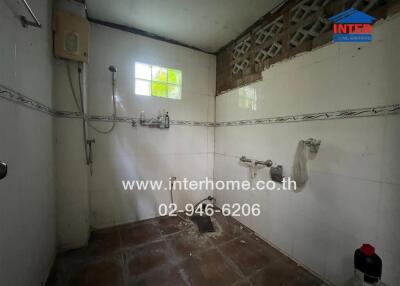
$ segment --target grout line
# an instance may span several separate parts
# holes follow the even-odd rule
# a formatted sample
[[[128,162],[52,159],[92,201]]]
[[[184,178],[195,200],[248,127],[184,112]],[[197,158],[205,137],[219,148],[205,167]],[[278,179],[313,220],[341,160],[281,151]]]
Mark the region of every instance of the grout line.
[[[312,270],[304,264],[299,262],[291,256],[290,256],[284,251],[278,247],[270,241],[265,238],[260,234],[255,231],[251,230],[249,227],[245,226],[240,222],[233,217],[232,218],[240,224],[249,229],[253,232],[253,234],[263,242],[267,244],[271,247],[278,251],[280,254],[293,262],[298,266],[301,267],[311,274],[319,279],[328,285],[332,285],[327,279],[322,277],[323,276],[319,274]],[[268,263],[268,265],[263,268],[265,268],[270,265]],[[280,260],[284,258],[282,258],[277,259]]]
[[[240,280],[242,280],[246,278],[244,274],[236,263],[229,257],[225,255],[219,247],[220,246],[216,246],[216,248],[217,252],[221,255],[226,263],[233,269],[235,273],[239,276]]]
[[[157,229],[160,236],[159,238],[125,248],[122,245],[122,237],[121,226],[117,226],[117,231],[119,243],[119,248],[114,252],[106,255],[94,256],[89,257],[85,256],[81,259],[72,257],[68,264],[75,265],[68,270],[64,267],[68,260],[61,258],[58,261],[62,267],[60,275],[61,283],[67,283],[66,279],[70,279],[80,267],[101,261],[110,260],[117,262],[121,266],[122,272],[122,277],[124,285],[128,283],[134,282],[153,274],[160,270],[164,266],[160,266],[132,278],[129,277],[129,259],[132,254],[136,253],[136,250],[158,242],[162,242],[166,244],[167,249],[165,253],[167,255],[168,269],[176,267],[181,278],[187,285],[191,285],[184,278],[179,270],[182,263],[190,259],[196,259],[204,253],[211,250],[217,251],[228,267],[238,275],[238,280],[233,283],[234,286],[244,281],[252,285],[250,279],[266,268],[271,267],[272,263],[279,261],[285,258],[289,259],[298,265],[302,267],[311,274],[323,281],[320,277],[291,258],[272,244],[264,239],[259,235],[233,217],[233,221],[230,225],[236,224],[243,227],[238,234],[230,239],[218,244],[213,241],[211,237],[206,234],[203,236],[209,244],[209,246],[196,250],[192,251],[190,256],[178,257],[170,243],[172,237],[183,234],[189,227],[195,227],[195,224],[190,224],[176,232],[171,234],[165,234],[158,228],[161,222],[153,219],[147,220],[152,226]],[[266,264],[246,276],[241,270],[239,266],[228,256],[223,253],[222,247],[236,240],[240,240],[245,237],[254,236],[267,245],[272,247],[278,251],[280,255],[277,259]]]

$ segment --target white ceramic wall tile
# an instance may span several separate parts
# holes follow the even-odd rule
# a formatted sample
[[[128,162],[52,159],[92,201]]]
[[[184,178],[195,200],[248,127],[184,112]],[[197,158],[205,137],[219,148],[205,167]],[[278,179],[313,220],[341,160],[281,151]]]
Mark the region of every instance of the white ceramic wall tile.
[[[80,119],[72,119],[56,118],[56,132],[55,136],[56,148],[56,169],[57,191],[57,236],[59,247],[63,249],[73,248],[84,245],[87,242],[89,230],[89,212],[88,208],[89,204],[87,188],[88,188],[88,170],[85,161],[85,157],[83,144],[82,123]]]
[[[312,52],[299,55],[294,58],[274,65],[269,69],[263,72],[263,81],[251,84],[248,88],[255,88],[257,95],[257,107],[256,111],[241,109],[238,104],[238,95],[240,87],[217,97],[217,122],[248,119],[329,111],[375,106],[399,103],[400,98],[396,89],[399,81],[395,80],[398,70],[396,52],[399,48],[398,43],[389,37],[367,44],[327,45]],[[386,32],[395,30],[399,19],[395,18],[383,24]]]
[[[170,199],[168,190],[152,191],[139,191],[135,190],[127,193],[123,189],[121,180],[145,180],[149,179],[162,180],[167,183],[170,177],[176,176],[179,181],[184,178],[191,179],[204,179],[207,175],[209,165],[207,165],[208,155],[181,154],[173,155],[144,155],[138,154],[134,155],[124,154],[124,161],[119,160],[115,157],[110,157],[102,156],[97,158],[93,167],[94,173],[90,180],[90,189],[92,200],[92,223],[94,227],[101,227],[149,218],[158,215],[158,203],[169,203]],[[203,198],[212,193],[211,189],[209,192],[201,192],[197,191],[193,193],[186,191],[178,191],[174,192],[176,202],[182,207],[184,203],[195,203],[199,197]],[[184,196],[186,200],[182,201],[181,196]],[[169,186],[163,184],[163,188]],[[108,178],[106,182],[104,178]]]
[[[379,254],[382,259],[385,263],[383,263],[382,268],[382,275],[383,279],[387,285],[396,285],[394,286],[400,285],[400,266],[398,262],[398,258],[399,256],[398,254],[391,251],[392,252],[385,252],[383,251],[379,253]]]
[[[387,116],[386,119],[384,131],[384,135],[382,139],[384,144],[383,149],[383,156],[381,173],[383,182],[400,184],[400,170],[398,166],[400,155],[399,145],[400,143],[400,120],[399,116]]]
[[[92,42],[96,44],[92,46],[89,70],[89,112],[96,114],[102,114],[111,107],[109,102],[110,98],[111,84],[108,67],[111,63],[118,67],[117,78],[117,88],[122,101],[121,115],[138,117],[141,110],[145,111],[148,116],[155,116],[160,109],[167,109],[172,119],[181,120],[188,120],[207,121],[207,115],[204,111],[208,109],[208,95],[215,95],[215,77],[211,77],[210,62],[215,62],[215,56],[208,55],[196,52],[183,53],[188,49],[137,36],[131,35],[98,25],[92,24]],[[146,98],[134,95],[134,65],[135,61],[181,69],[183,73],[183,87],[182,100],[178,101],[155,98]],[[109,41],[121,43],[119,45],[108,45]]]
[[[329,243],[323,252],[326,257],[326,272],[325,277],[335,285],[348,285],[353,277],[354,273],[353,264],[354,266],[354,253],[355,249],[359,248],[365,241],[356,239],[352,236],[345,233],[342,233],[336,230],[331,230],[329,233],[330,238]]]
[[[90,63],[88,67],[88,114],[106,115],[112,113],[111,90],[111,75],[107,67],[112,64],[118,68],[117,76],[117,112],[119,116],[139,117],[141,111],[145,112],[147,118],[154,117],[163,109],[169,112],[170,120],[183,120],[207,122],[213,122],[215,117],[215,56],[197,52],[184,48],[94,24],[91,27],[91,40]],[[212,175],[213,165],[214,139],[213,128],[180,126],[174,125],[168,130],[153,129],[140,126],[133,128],[128,123],[118,123],[110,135],[102,135],[89,128],[89,137],[96,140],[93,150],[93,176],[86,178],[91,199],[91,212],[90,217],[91,225],[98,228],[145,219],[156,216],[159,202],[169,202],[169,192],[139,192],[127,193],[122,191],[121,179],[151,179],[166,180],[170,177],[199,179]],[[182,100],[172,100],[134,95],[134,65],[135,61],[181,69],[183,73],[183,87]],[[56,75],[57,93],[57,109],[70,109],[73,103],[64,68],[60,62]],[[66,142],[73,139],[74,153],[79,155],[81,128],[77,125],[72,129],[63,128],[60,122],[60,129],[66,130],[61,136],[67,136]],[[202,198],[212,192],[199,192],[195,194],[182,192],[176,194],[176,200],[179,205]],[[76,169],[71,169],[72,164],[65,162],[68,166],[66,172],[73,176],[81,176],[83,183],[87,174],[87,168],[83,166],[86,171],[76,175]],[[79,197],[72,191],[65,195],[65,200],[73,202]],[[91,122],[98,128],[104,130],[111,126],[111,123]],[[62,191],[75,187],[68,185]],[[82,210],[76,210],[83,218]],[[57,152],[63,152],[63,148],[59,148]],[[67,161],[73,159],[63,158]]]
[[[8,31],[17,31],[15,26],[19,24],[16,19],[15,20],[11,11],[3,0],[0,4],[0,8],[2,12],[0,20],[0,32],[2,36],[2,40],[0,46],[2,51],[0,70],[0,74],[3,84],[7,83],[10,88],[16,87],[16,40],[19,34],[15,32],[11,33]]]
[[[17,105],[1,98],[0,103],[0,128],[1,138],[0,159],[8,164],[8,176],[0,182],[0,226],[1,230],[0,247],[0,285],[43,285],[46,280],[55,255],[56,246],[55,227],[54,155],[53,124],[53,118],[44,113],[40,112]],[[43,25],[42,29],[23,28],[18,18],[13,15],[18,9],[16,2],[10,1],[0,1],[0,35],[1,39],[0,48],[0,84],[23,94],[48,106],[52,105],[52,62],[50,18],[51,5],[49,1],[31,0],[30,4],[37,14]],[[24,275],[20,275],[23,268]]]
[[[30,97],[51,107],[52,101],[51,93],[52,71],[53,66],[52,51],[51,21],[50,17],[49,6],[40,1],[36,0],[31,3],[36,9],[38,17],[40,17],[43,29],[26,29],[22,28],[19,19],[12,14],[18,11],[18,5],[10,1],[1,3],[2,17],[3,21],[1,31],[3,37],[2,44],[5,52],[2,56],[5,65],[2,64],[3,75],[5,75],[3,84],[24,94],[29,94]]]
[[[115,64],[119,70],[117,74],[117,87],[120,98],[117,115],[139,117],[140,111],[144,110],[147,117],[156,116],[161,109],[169,111],[171,120],[214,121],[214,109],[215,79],[210,67],[215,67],[215,57],[138,36],[134,36],[97,25],[92,25],[94,47],[89,68],[89,112],[95,114],[111,113],[109,73],[107,69],[109,64]],[[207,155],[214,152],[213,128],[178,126],[173,126],[168,130],[163,130],[140,127],[133,128],[128,124],[117,124],[114,132],[110,135],[105,136],[90,130],[90,134],[96,141],[94,148],[94,175],[90,179],[89,187],[92,200],[92,212],[91,217],[93,226],[101,227],[149,218],[157,215],[159,202],[169,203],[169,192],[140,192],[126,193],[122,192],[121,179],[149,179],[168,180],[172,175],[180,179],[201,179],[212,174],[213,164],[213,156]],[[134,61],[182,69],[183,75],[183,87],[182,100],[172,100],[134,95]],[[175,192],[175,200],[181,207],[184,203],[193,202],[211,193],[210,191],[193,193]],[[94,123],[99,128],[105,129],[109,123]],[[120,44],[111,46],[106,44],[111,39]]]
[[[370,243],[376,246],[378,254],[384,257],[384,270],[383,281],[389,285],[398,285],[398,265],[393,262],[400,258],[396,242],[398,238],[397,228],[398,202],[397,193],[400,175],[396,166],[400,159],[398,152],[400,123],[398,115],[317,121],[216,127],[215,136],[214,180],[249,179],[249,168],[238,163],[241,155],[260,160],[272,159],[276,164],[282,164],[286,174],[290,175],[298,140],[314,137],[323,141],[317,155],[308,155],[309,182],[299,193],[274,191],[252,193],[221,191],[214,191],[219,206],[225,203],[261,202],[262,206],[262,216],[255,218],[238,218],[244,223],[287,254],[336,285],[345,285],[353,275],[353,251],[363,243]],[[397,85],[398,80],[393,78],[399,71],[395,49],[399,49],[399,40],[393,40],[392,34],[398,23],[398,18],[393,18],[374,26],[374,41],[369,44],[348,44],[328,45],[309,53],[305,53],[275,65],[263,72],[263,80],[249,85],[257,91],[257,107],[256,111],[240,109],[238,104],[239,88],[218,96],[216,100],[216,122],[232,121],[368,107],[400,103]],[[265,171],[259,171],[257,178],[264,180],[270,177]]]
[[[400,58],[395,56],[396,57],[390,57],[390,61],[385,61],[385,64],[387,64],[388,68],[385,73],[386,79],[385,77],[384,82],[387,86],[387,90],[388,94],[387,99],[387,104],[391,104],[396,103],[400,101],[400,95],[398,91],[400,90],[400,82],[398,79],[400,76],[400,70],[397,68],[400,64]],[[390,39],[391,43],[390,47],[387,47],[387,54],[396,54],[400,46],[400,42],[399,37],[391,37],[392,30],[386,31],[386,29],[381,28],[382,34],[385,34],[386,38]],[[398,26],[400,23],[400,15],[398,14],[390,19]]]
[[[400,250],[398,247],[398,243],[400,236],[400,232],[399,223],[398,219],[400,214],[400,186],[392,184],[382,183],[381,188],[382,186],[381,196],[378,207],[378,214],[379,218],[378,225],[377,244],[379,248],[383,251],[390,252],[396,255],[400,255]]]

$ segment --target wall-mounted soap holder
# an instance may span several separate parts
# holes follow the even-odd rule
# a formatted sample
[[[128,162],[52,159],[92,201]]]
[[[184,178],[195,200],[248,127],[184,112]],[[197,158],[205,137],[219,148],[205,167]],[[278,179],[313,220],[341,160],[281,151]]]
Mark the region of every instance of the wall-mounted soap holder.
[[[282,183],[282,182],[284,178],[283,171],[283,166],[281,165],[276,165],[278,166],[273,166],[270,168],[270,172],[271,180],[277,182]]]
[[[144,112],[142,111],[140,115],[140,119],[139,122],[141,126],[146,126],[151,128],[168,129],[170,126],[170,124],[168,112],[167,112],[163,114],[160,113],[156,118],[145,119]]]

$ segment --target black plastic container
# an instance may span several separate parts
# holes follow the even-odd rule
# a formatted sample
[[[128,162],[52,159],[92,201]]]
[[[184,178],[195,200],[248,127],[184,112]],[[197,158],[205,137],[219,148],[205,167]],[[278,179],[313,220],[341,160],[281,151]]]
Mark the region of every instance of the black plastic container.
[[[363,244],[361,248],[357,249],[354,254],[354,263],[355,271],[360,274],[363,281],[373,285],[379,284],[381,279],[382,271],[382,261],[380,257],[375,253],[375,248],[371,245],[367,244]]]

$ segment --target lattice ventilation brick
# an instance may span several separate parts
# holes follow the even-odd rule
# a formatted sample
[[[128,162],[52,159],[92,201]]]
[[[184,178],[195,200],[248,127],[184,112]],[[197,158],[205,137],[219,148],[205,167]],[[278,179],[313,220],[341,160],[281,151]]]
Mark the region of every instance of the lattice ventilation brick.
[[[351,7],[361,11],[366,12],[368,11],[376,5],[380,0],[356,0],[352,5]],[[351,1],[349,2],[353,2],[354,1]]]
[[[247,53],[249,50],[251,46],[251,37],[250,35],[236,45],[234,46],[233,51],[233,58],[235,59]]]
[[[291,45],[295,47],[303,43],[306,39],[310,38],[314,38],[317,37],[324,32],[327,31],[330,26],[330,24],[329,20],[325,18],[319,17],[315,22],[299,28],[294,34],[291,38],[289,42],[290,44]]]
[[[293,25],[294,24],[298,23],[314,13],[318,12],[330,1],[328,0],[306,0],[302,1],[294,7],[292,8],[291,13],[290,21]]]
[[[269,58],[273,58],[274,57],[280,52],[282,48],[282,44],[279,42],[277,41],[273,43],[268,48],[260,50],[256,56],[254,60],[256,63],[260,63]]]
[[[245,59],[240,62],[236,63],[235,63],[232,69],[232,73],[235,74],[237,74],[238,73],[246,70],[250,63],[249,59]]]
[[[275,20],[271,23],[267,25],[255,33],[255,37],[256,37],[255,42],[258,46],[264,43],[269,39],[273,38],[282,31],[284,24],[284,20],[282,15]]]

